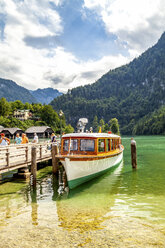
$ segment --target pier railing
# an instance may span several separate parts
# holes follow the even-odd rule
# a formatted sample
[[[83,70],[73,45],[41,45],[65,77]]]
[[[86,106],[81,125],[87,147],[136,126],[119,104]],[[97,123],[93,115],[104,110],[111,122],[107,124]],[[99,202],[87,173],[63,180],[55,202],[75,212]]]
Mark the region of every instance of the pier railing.
[[[49,148],[50,145],[47,143],[41,143],[37,144],[31,143],[29,144],[15,145],[5,146],[0,147],[0,174],[5,172],[20,168],[24,166],[26,167],[27,166],[31,164],[32,157],[31,153],[32,149],[32,147],[36,146],[36,159],[37,163],[40,162],[51,159],[52,158],[51,151]]]

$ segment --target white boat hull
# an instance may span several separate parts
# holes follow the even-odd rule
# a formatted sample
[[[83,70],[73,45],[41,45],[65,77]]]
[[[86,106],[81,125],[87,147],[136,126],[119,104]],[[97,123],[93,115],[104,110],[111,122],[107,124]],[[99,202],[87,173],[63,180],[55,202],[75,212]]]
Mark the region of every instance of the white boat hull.
[[[73,160],[69,158],[65,158],[65,160],[61,161],[65,169],[67,177],[69,188],[74,188],[79,185],[89,180],[102,174],[112,167],[117,165],[122,161],[123,157],[123,152],[120,153],[120,154],[110,157],[102,158],[91,160],[82,160],[71,161]]]

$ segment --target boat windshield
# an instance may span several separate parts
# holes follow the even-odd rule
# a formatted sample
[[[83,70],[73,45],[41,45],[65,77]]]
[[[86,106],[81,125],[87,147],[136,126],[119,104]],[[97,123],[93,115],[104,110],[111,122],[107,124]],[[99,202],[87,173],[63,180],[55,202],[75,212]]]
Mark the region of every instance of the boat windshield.
[[[78,140],[76,139],[71,139],[70,143],[71,141],[70,146],[70,150],[73,151],[77,151],[78,149]]]
[[[63,151],[68,151],[69,149],[69,140],[67,139],[68,140],[64,140],[63,143]]]
[[[95,149],[95,141],[92,139],[81,139],[80,142],[80,151],[94,151]]]

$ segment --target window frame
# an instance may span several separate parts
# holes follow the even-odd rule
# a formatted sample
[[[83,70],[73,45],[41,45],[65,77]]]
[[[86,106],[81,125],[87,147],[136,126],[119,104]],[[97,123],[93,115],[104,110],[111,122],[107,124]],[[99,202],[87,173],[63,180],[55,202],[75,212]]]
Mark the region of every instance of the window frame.
[[[79,151],[82,152],[93,152],[91,153],[95,152],[95,139],[84,138],[80,138],[79,141]],[[81,150],[81,141],[84,141],[82,140],[88,141],[89,141],[89,140],[93,142],[94,145],[93,150]]]
[[[105,153],[106,151],[106,149],[105,138],[99,138],[97,143],[97,147],[98,153]],[[104,151],[99,151],[99,140],[103,140],[104,142]]]

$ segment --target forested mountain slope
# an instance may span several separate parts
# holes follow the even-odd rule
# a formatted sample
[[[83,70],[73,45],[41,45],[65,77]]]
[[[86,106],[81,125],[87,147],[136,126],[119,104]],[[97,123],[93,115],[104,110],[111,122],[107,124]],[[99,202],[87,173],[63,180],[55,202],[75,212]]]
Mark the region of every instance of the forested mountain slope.
[[[147,135],[150,134],[165,134],[165,106],[162,107],[150,114],[150,113],[139,120],[135,126],[134,126],[133,130],[133,134]]]
[[[36,90],[30,90],[30,93],[34,96],[32,97],[36,98],[37,102],[44,104],[48,104],[55,98],[63,94],[56,89],[51,88],[47,88],[41,89],[40,88]]]
[[[36,100],[27,89],[16,84],[14,81],[1,78],[0,79],[0,98],[4,97],[9,101],[21,100],[24,104],[26,102],[33,103],[31,102],[36,102]]]
[[[62,109],[65,114],[67,120],[74,126],[80,117],[87,117],[91,125],[95,115],[97,115],[99,119],[104,118],[105,122],[108,122],[111,118],[116,117],[119,121],[120,129],[123,134],[128,134],[132,133],[134,127],[140,119],[164,105],[165,105],[165,34],[164,32],[157,44],[145,52],[139,57],[128,64],[114,70],[110,70],[107,74],[103,75],[96,83],[82,87],[78,87],[73,89],[66,94],[54,99],[51,103],[55,110],[59,110]]]

